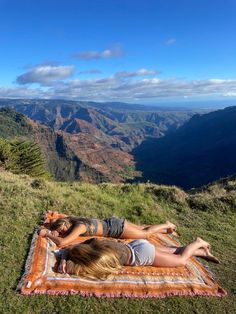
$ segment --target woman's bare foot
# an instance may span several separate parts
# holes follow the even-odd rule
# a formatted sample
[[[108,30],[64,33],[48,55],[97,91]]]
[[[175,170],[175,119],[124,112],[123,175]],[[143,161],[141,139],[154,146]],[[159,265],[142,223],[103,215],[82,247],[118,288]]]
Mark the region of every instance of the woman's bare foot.
[[[169,229],[173,229],[171,230],[176,231],[177,227],[177,226],[169,221],[166,221],[167,227]]]
[[[199,237],[195,240],[198,242],[202,245],[201,247],[205,249],[209,249],[209,251],[211,247],[209,243],[202,239],[202,238]]]
[[[209,249],[201,248],[196,251],[196,255],[194,256],[199,257],[204,259],[204,260],[218,264],[220,263],[219,259],[218,259],[211,253]]]
[[[219,264],[220,262],[218,258],[217,258],[211,253],[209,248],[204,248],[204,249],[206,253],[206,255],[204,256],[206,260],[214,263]]]
[[[174,230],[171,234],[176,237],[180,237],[180,234],[175,231]]]
[[[201,257],[206,260],[211,262],[219,264],[220,263],[219,259],[216,258],[210,251],[211,246],[210,245],[209,243],[198,237],[196,240],[198,242],[200,242],[202,248],[203,254],[202,254],[198,257]]]
[[[166,221],[167,227],[167,233],[170,234],[174,235],[175,237],[179,237],[179,234],[175,231],[177,230],[177,226],[169,221]]]

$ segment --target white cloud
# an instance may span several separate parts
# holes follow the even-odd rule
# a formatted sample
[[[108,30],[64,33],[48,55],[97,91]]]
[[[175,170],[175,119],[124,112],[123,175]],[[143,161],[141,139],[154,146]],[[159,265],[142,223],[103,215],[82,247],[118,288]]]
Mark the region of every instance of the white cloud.
[[[209,82],[217,84],[222,84],[226,82],[226,81],[230,81],[229,80],[219,79],[209,79]]]
[[[77,59],[91,60],[96,59],[104,59],[117,58],[122,56],[123,55],[123,51],[120,45],[115,45],[110,48],[102,51],[84,51],[76,53],[73,54],[73,57]]]
[[[134,71],[122,71],[115,73],[115,76],[119,78],[129,78],[142,76],[155,75],[160,73],[159,71],[146,69],[147,68],[141,68],[141,69]]]
[[[222,96],[230,92],[233,96],[232,92],[236,93],[236,80],[226,80],[219,86],[218,82],[211,82],[211,80],[185,80],[169,79],[147,78],[135,80],[122,79],[115,76],[101,79],[79,80],[72,80],[58,85],[50,91],[61,97],[69,97],[77,99],[97,100],[101,101],[106,100],[146,100],[162,98],[194,97],[205,96]]]
[[[40,88],[35,88],[17,87],[0,87],[0,97],[3,98],[51,98],[52,95],[49,94],[45,91]]]
[[[228,92],[224,94],[223,95],[223,96],[228,97],[236,97],[236,91],[234,92]]]
[[[219,79],[215,78],[206,80],[160,79],[162,78],[152,77],[157,71],[144,68],[133,71],[124,71],[118,72],[111,76],[101,78],[85,79],[68,79],[63,81],[62,78],[72,73],[73,68],[65,70],[66,67],[55,67],[55,72],[51,71],[53,67],[49,67],[49,70],[43,72],[31,70],[29,75],[23,74],[21,77],[25,75],[23,82],[20,84],[26,84],[26,82],[41,82],[42,88],[32,88],[19,86],[10,88],[4,87],[0,88],[0,97],[39,98],[56,98],[75,99],[101,101],[148,101],[155,99],[166,99],[208,97],[236,97],[236,79]],[[61,72],[57,70],[60,68]]]
[[[38,65],[27,72],[19,76],[18,76],[16,80],[18,84],[25,85],[23,84],[38,83],[44,85],[49,85],[53,82],[70,77],[74,72],[74,66],[61,66],[46,64],[47,65],[43,64],[44,65]]]
[[[176,44],[176,39],[175,38],[171,38],[167,40],[163,43],[166,45],[170,46]]]
[[[79,71],[78,73],[79,75],[84,74],[100,74],[103,72],[101,70],[97,69],[91,69],[89,70]]]

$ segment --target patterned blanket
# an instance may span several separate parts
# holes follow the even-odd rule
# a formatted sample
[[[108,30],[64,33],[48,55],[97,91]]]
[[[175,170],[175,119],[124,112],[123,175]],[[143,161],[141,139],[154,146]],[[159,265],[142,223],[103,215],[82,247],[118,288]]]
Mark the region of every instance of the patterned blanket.
[[[56,273],[57,263],[56,255],[58,251],[56,245],[51,241],[38,236],[36,230],[32,240],[30,251],[26,263],[25,272],[20,281],[18,287],[19,292],[24,295],[41,294],[61,295],[74,294],[78,294],[86,296],[109,297],[149,298],[153,297],[160,298],[177,295],[179,296],[188,295],[223,296],[227,294],[217,283],[212,277],[212,274],[196,259],[193,257],[185,267],[166,268],[147,266],[143,267],[126,266],[111,278],[104,281],[98,280],[90,280],[80,277]],[[180,246],[173,238],[168,235],[161,234],[151,239],[154,244],[170,246]],[[63,216],[56,213],[48,213],[45,218],[45,224],[51,220]],[[82,242],[88,238],[85,237],[79,237],[77,243]]]

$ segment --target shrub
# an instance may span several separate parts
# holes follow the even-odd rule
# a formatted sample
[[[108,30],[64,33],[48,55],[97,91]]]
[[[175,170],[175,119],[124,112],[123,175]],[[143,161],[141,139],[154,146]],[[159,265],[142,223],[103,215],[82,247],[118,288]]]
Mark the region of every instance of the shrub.
[[[185,205],[186,203],[186,198],[187,196],[185,192],[175,186],[154,185],[147,185],[147,187],[148,191],[154,195],[158,200],[164,200],[165,202],[169,202],[170,204]]]
[[[45,180],[39,179],[34,179],[31,183],[31,187],[35,189],[44,189],[46,186],[45,182],[43,181]]]

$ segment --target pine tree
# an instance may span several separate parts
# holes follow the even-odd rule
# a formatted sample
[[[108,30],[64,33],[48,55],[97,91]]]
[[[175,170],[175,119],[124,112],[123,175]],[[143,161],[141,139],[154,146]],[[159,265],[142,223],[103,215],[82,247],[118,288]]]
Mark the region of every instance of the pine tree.
[[[45,163],[40,147],[35,142],[19,140],[19,139],[9,141],[4,139],[0,139],[0,165],[5,169],[13,172],[19,174],[23,173],[29,175],[33,177],[48,177],[48,173],[46,172],[44,167]]]

